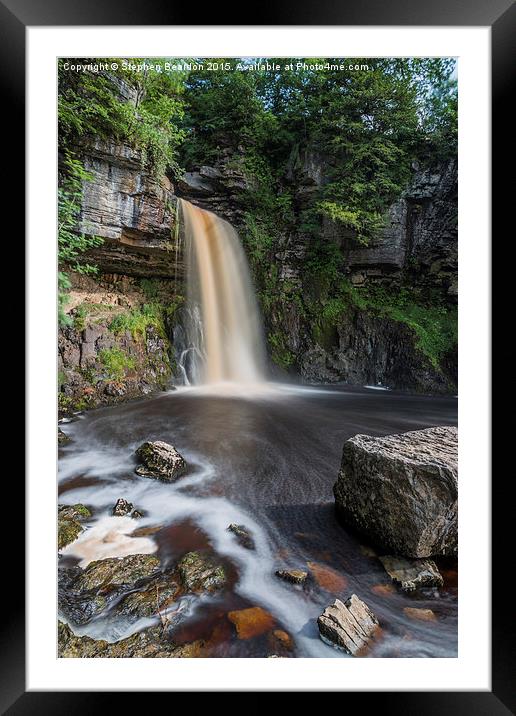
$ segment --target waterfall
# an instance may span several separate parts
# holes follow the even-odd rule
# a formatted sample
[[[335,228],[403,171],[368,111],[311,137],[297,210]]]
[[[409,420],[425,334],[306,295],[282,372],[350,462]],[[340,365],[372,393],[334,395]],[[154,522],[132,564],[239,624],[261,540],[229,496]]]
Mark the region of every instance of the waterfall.
[[[191,385],[225,383],[260,384],[265,381],[265,354],[264,339],[258,307],[246,258],[237,233],[231,225],[211,212],[199,208],[180,198],[180,204],[184,221],[186,270],[187,274],[187,348],[183,352],[180,362],[185,381]]]

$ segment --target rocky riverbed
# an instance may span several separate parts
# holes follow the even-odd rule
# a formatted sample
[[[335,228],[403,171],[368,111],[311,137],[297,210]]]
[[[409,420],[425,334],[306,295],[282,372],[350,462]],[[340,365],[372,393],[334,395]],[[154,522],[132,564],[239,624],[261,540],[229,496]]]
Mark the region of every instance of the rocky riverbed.
[[[379,437],[456,423],[456,400],[342,387],[310,389],[268,384],[260,393],[213,395],[209,391],[181,389],[127,404],[93,410],[60,424],[59,541],[59,654],[63,657],[376,657],[454,657],[457,652],[457,561],[448,555],[422,559],[403,557],[338,522],[331,489],[339,472],[343,443],[361,433]]]

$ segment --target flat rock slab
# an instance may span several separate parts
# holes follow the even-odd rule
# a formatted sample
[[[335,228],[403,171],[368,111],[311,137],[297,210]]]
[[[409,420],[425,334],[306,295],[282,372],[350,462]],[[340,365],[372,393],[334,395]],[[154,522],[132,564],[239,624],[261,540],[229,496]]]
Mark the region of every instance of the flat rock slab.
[[[174,482],[183,475],[186,471],[187,466],[186,462],[179,452],[171,445],[162,441],[156,441],[152,442],[145,442],[136,450],[136,454],[141,464],[136,467],[135,471],[138,475],[158,479],[165,482]]]
[[[318,626],[321,639],[326,643],[355,656],[367,646],[379,628],[379,623],[377,618],[365,603],[354,594],[345,602],[336,599],[333,604],[327,607],[318,619]]]
[[[457,555],[458,435],[456,427],[438,427],[379,438],[366,435],[356,435],[344,444],[341,467],[334,490],[337,513],[344,521],[382,547],[402,556],[420,558],[436,555]]]
[[[394,582],[400,586],[403,591],[410,592],[422,587],[443,587],[443,579],[435,563],[431,560],[410,560],[394,556],[386,555],[379,557],[386,571]]]

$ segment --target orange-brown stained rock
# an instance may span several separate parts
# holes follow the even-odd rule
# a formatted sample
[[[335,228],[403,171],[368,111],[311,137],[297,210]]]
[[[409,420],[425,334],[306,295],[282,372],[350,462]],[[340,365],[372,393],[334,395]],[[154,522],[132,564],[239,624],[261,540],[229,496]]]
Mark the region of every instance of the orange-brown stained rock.
[[[339,593],[347,588],[347,579],[335,570],[330,567],[314,562],[306,562],[311,574],[319,586],[332,593]]]
[[[429,609],[416,608],[410,607],[404,607],[403,611],[408,617],[419,620],[424,621],[435,621],[437,618],[433,611]]]
[[[147,536],[155,534],[161,530],[163,526],[149,526],[147,527],[141,527],[134,530],[129,536],[135,537],[142,536]]]
[[[292,639],[288,633],[279,629],[277,629],[272,632],[272,641],[279,645],[281,645],[287,649],[291,649],[293,645]]]
[[[371,587],[371,591],[378,595],[383,596],[389,596],[397,591],[396,587],[392,584],[378,584]]]
[[[241,610],[228,612],[228,618],[236,627],[238,639],[249,639],[271,630],[274,624],[274,620],[271,614],[260,607],[253,607]]]

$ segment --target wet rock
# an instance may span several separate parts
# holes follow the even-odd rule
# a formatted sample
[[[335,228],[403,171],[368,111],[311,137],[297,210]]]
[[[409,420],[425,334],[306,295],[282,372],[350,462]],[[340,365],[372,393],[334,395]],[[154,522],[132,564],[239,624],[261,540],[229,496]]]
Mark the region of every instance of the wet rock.
[[[77,504],[73,505],[58,505],[58,549],[60,550],[77,539],[84,529],[80,522],[92,516],[90,512],[83,504]]]
[[[133,504],[129,502],[123,498],[119,498],[116,503],[112,511],[113,516],[125,516],[131,513],[133,509]]]
[[[414,619],[421,621],[436,621],[437,617],[433,611],[429,609],[422,608],[404,607],[403,611],[409,618]]]
[[[67,435],[58,427],[58,443],[61,444],[65,444],[69,442],[70,442],[71,438]]]
[[[270,644],[272,649],[276,649],[280,650],[284,649],[288,651],[292,650],[294,645],[292,638],[288,633],[283,630],[279,629],[275,629],[272,633],[270,637]]]
[[[255,545],[254,541],[249,532],[243,525],[238,525],[233,523],[228,526],[228,531],[232,532],[237,538],[237,540],[241,546],[247,549],[251,550],[255,550]]]
[[[160,479],[165,482],[173,482],[184,474],[187,466],[185,460],[175,448],[167,443],[162,441],[155,441],[153,442],[146,442],[137,449],[136,454],[141,463],[136,469],[137,474],[142,476]]]
[[[329,566],[310,561],[311,562],[307,562],[311,575],[319,586],[329,592],[334,593],[339,593],[345,590],[348,584],[347,579],[341,574]]]
[[[226,582],[226,575],[223,567],[215,562],[213,556],[207,556],[197,552],[188,552],[181,560],[178,564],[178,571],[184,588],[191,592],[215,591],[223,587]]]
[[[84,624],[103,611],[122,595],[138,587],[141,582],[157,574],[159,566],[159,560],[154,556],[139,554],[121,558],[110,558],[91,562],[84,570],[79,567],[60,570],[59,577],[59,609],[68,619],[77,624]]]
[[[172,571],[167,571],[154,578],[140,591],[133,592],[123,598],[117,606],[116,612],[121,615],[133,617],[152,617],[167,609],[170,605],[174,603],[182,591],[179,578],[176,572]]]
[[[331,605],[327,607],[318,619],[318,626],[321,639],[326,643],[353,655],[358,655],[364,648],[368,646],[377,631],[379,624],[378,620],[366,604],[354,594],[344,603],[338,599]]]
[[[84,505],[80,503],[77,503],[72,505],[58,505],[58,519],[66,519],[83,520],[87,519],[91,517],[91,513],[89,509]]]
[[[113,380],[106,383],[104,387],[104,392],[107,396],[116,397],[120,397],[126,394],[127,389],[125,385],[120,381],[115,381]]]
[[[151,536],[157,533],[164,528],[160,525],[156,526],[148,526],[140,527],[131,532],[130,537],[138,537]]]
[[[62,549],[77,539],[78,537],[85,528],[76,520],[64,519],[62,520],[58,520],[58,549]]]
[[[131,586],[136,585],[138,581],[153,576],[159,569],[159,559],[155,556],[144,554],[137,554],[119,558],[114,557],[90,562],[74,583],[73,590],[79,592],[102,589],[110,589],[123,586]]]
[[[260,607],[253,607],[241,610],[228,612],[228,618],[236,627],[238,638],[243,640],[252,638],[258,636],[271,630],[274,625],[274,619],[271,614]]]
[[[159,626],[149,628],[114,643],[109,643],[104,640],[97,640],[87,636],[76,636],[68,625],[58,621],[58,656],[64,658],[94,658],[98,657],[113,658],[183,658],[201,656],[202,642],[198,641],[178,646],[169,640],[165,631]]]
[[[275,573],[277,577],[293,584],[302,584],[307,580],[308,574],[306,571],[294,569],[288,570],[277,570]]]
[[[402,590],[408,592],[413,591],[421,587],[443,587],[443,579],[434,561],[430,560],[409,560],[394,556],[386,555],[379,558],[387,572],[393,581],[400,586]]]
[[[145,514],[143,511],[135,509],[131,513],[131,517],[134,519],[140,519],[145,516],[143,515]]]
[[[402,556],[420,558],[435,555],[457,555],[457,501],[458,497],[457,462],[458,435],[456,427],[438,427],[379,438],[359,434],[345,442],[340,472],[334,490],[337,512],[344,522],[366,535],[376,543]]]

